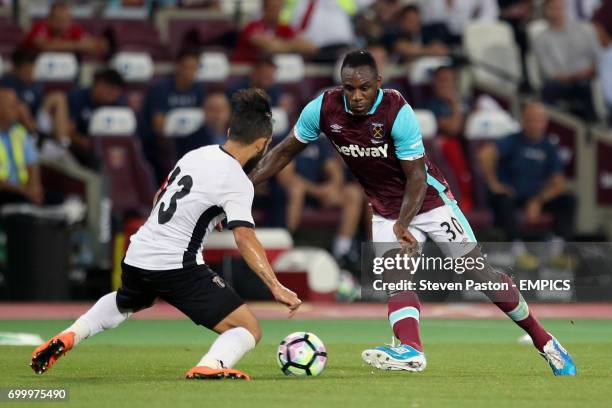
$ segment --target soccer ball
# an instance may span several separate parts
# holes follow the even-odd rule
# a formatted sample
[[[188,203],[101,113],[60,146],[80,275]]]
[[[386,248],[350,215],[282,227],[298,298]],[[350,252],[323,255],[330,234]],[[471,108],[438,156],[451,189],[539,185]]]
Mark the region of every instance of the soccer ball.
[[[287,336],[280,344],[278,348],[277,359],[279,365],[284,374],[288,375],[303,376],[316,376],[321,374],[325,367],[327,360],[327,354],[326,349],[323,343],[317,336],[312,333],[306,332],[296,332]]]

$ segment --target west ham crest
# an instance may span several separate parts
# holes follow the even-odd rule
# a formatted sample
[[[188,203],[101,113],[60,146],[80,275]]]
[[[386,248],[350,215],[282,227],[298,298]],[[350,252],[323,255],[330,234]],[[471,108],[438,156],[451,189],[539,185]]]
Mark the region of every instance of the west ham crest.
[[[382,123],[373,123],[375,122],[371,123],[371,136],[373,137],[372,142],[376,144],[381,143],[384,136],[384,124]]]

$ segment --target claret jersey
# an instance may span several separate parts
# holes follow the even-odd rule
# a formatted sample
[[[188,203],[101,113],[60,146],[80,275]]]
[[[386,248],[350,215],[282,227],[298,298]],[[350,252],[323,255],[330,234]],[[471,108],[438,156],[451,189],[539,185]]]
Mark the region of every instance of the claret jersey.
[[[454,199],[446,181],[436,166],[427,159],[418,122],[413,111],[398,91],[387,89],[380,89],[374,104],[367,115],[354,115],[349,111],[341,86],[327,91],[311,101],[303,110],[294,128],[294,135],[301,142],[308,143],[317,139],[321,133],[325,134],[362,186],[375,213],[389,219],[398,219],[405,188],[406,178],[401,166],[400,160],[413,160],[425,157],[428,187],[420,214],[443,205],[445,201]]]

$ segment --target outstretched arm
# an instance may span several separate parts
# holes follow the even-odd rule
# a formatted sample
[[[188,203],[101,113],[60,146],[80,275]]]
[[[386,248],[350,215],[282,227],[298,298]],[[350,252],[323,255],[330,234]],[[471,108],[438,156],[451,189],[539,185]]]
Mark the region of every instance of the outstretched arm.
[[[265,181],[279,172],[300,152],[308,145],[299,141],[295,136],[293,129],[288,136],[261,159],[257,166],[250,172],[249,177],[254,185],[257,185]]]
[[[237,227],[233,229],[234,237],[240,253],[248,265],[268,287],[277,301],[287,306],[290,310],[290,316],[292,316],[302,303],[295,293],[283,286],[276,277],[268,261],[264,250],[253,229],[248,227]]]

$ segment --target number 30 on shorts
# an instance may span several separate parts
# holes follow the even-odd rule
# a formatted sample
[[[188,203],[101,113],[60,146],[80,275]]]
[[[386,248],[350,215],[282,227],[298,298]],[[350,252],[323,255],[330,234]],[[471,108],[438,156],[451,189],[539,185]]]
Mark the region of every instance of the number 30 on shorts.
[[[451,217],[451,222],[443,222],[439,225],[443,228],[445,228],[444,232],[449,235],[449,242],[454,242],[457,237],[457,233],[464,236],[465,232],[459,221],[455,217]]]

